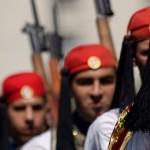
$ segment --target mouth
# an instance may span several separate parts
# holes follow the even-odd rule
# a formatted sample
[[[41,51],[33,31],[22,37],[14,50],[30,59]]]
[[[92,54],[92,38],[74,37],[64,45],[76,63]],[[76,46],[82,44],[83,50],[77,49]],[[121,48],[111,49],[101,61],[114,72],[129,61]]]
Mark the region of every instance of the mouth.
[[[102,112],[102,108],[100,106],[96,107],[98,106],[94,107],[93,108],[93,109],[95,113],[97,116],[101,114]]]
[[[38,133],[37,129],[27,129],[23,130],[22,134],[28,136],[32,136],[37,134]]]

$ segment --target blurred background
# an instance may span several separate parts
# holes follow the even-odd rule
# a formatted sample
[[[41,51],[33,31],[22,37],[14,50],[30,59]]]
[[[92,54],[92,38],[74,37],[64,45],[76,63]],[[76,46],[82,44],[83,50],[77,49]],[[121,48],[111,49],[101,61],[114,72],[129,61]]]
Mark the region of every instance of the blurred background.
[[[14,1],[6,0],[1,0],[0,11],[1,24],[0,27],[0,75],[0,84],[6,76],[12,73],[24,70],[33,70],[31,58],[33,51],[28,34],[22,32],[23,27],[28,23],[34,24],[32,9],[31,5],[30,0],[12,0]],[[94,0],[57,0],[57,26],[58,32],[63,38],[62,46],[62,50],[64,54],[71,48],[79,44],[88,43],[94,42],[95,43],[99,42],[98,32],[96,26],[96,11],[95,7]],[[149,5],[149,0],[110,0],[112,11],[113,9],[114,15],[109,18],[109,23],[117,56],[119,59],[120,50],[123,36],[126,32],[127,24],[133,12],[138,9]],[[35,0],[36,5],[40,23],[44,28],[46,32],[52,33],[54,30],[54,23],[52,10],[55,0]],[[48,69],[48,62],[50,58],[51,53],[50,52],[43,52],[42,56],[45,68]]]

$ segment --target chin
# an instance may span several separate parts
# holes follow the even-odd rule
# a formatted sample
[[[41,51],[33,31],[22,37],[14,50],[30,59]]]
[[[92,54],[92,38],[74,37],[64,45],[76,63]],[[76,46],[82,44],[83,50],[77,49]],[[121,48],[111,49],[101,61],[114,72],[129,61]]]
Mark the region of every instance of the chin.
[[[29,136],[31,137],[27,136],[29,137],[23,136],[21,139],[21,140],[23,144],[29,141],[33,136]]]
[[[29,134],[27,135],[23,135],[22,138],[22,142],[25,143],[33,137],[37,135],[35,134],[30,134],[32,135]]]

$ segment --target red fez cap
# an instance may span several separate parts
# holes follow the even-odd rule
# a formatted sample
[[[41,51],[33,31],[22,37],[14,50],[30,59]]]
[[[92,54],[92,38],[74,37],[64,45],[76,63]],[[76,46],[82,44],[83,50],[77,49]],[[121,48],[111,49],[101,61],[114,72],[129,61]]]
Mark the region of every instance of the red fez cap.
[[[64,64],[64,68],[68,70],[70,74],[72,74],[89,69],[98,69],[102,67],[112,67],[116,68],[117,66],[116,60],[115,59],[113,55],[107,48],[102,45],[98,44],[89,44],[87,45],[82,45],[74,48],[66,55]]]
[[[150,7],[146,7],[146,8],[141,9],[135,12],[132,16],[129,22],[127,30],[127,37],[130,37],[130,35],[132,39],[136,41],[140,40],[144,40],[150,38]]]
[[[30,98],[34,96],[44,96],[45,91],[43,81],[41,77],[36,73],[32,72],[24,72],[22,73],[18,73],[11,75],[4,80],[2,87],[3,96],[6,96],[8,102],[10,103],[17,100],[21,98]]]

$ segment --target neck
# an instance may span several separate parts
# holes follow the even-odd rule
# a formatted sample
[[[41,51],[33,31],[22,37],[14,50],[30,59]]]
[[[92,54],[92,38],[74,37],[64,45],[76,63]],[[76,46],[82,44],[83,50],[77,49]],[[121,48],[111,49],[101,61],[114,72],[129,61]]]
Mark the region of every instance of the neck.
[[[85,135],[87,134],[87,131],[91,123],[90,123],[82,118],[77,111],[75,112],[74,112],[72,116],[73,116],[73,121],[74,123],[80,131],[82,133]]]

